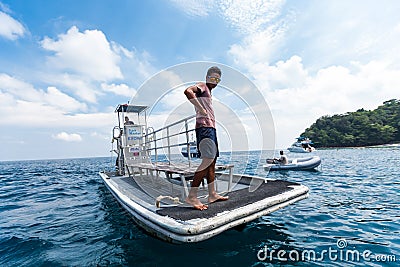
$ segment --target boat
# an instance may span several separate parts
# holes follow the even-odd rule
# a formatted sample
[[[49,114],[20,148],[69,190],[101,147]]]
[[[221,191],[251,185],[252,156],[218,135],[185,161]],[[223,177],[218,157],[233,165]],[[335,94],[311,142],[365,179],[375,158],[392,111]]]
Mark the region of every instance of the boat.
[[[172,161],[173,149],[181,147],[190,143],[189,134],[195,130],[188,127],[195,116],[190,116],[156,130],[151,127],[147,127],[146,111],[149,107],[127,104],[117,106],[118,125],[113,128],[112,134],[113,146],[111,151],[116,154],[117,159],[115,168],[100,171],[99,174],[106,187],[123,208],[127,210],[136,223],[151,235],[165,241],[173,243],[190,243],[203,241],[222,233],[227,230],[242,225],[308,197],[309,188],[299,183],[262,177],[234,173],[234,164],[220,164],[217,160],[216,171],[216,189],[219,194],[229,196],[229,200],[211,203],[207,210],[200,211],[185,203],[193,176],[197,168],[196,162],[192,162],[190,157],[186,158],[180,157],[180,162]],[[133,125],[123,125],[122,120],[126,113],[136,113],[139,121]],[[208,196],[207,185],[200,185],[198,192],[199,201],[205,202]],[[182,131],[174,132],[173,129],[186,129]],[[184,136],[180,139],[176,137],[180,134]]]
[[[197,149],[197,145],[195,141],[192,141],[188,143],[188,145],[182,147],[181,150],[181,154],[185,157],[191,156],[189,157],[193,158],[199,158],[200,156]],[[189,147],[190,154],[187,153]]]
[[[311,146],[312,142],[309,138],[301,136],[295,139],[297,140],[287,149],[291,152],[298,153],[309,153],[315,151],[315,148]]]
[[[321,160],[319,156],[311,156],[313,157],[308,157],[289,159],[287,164],[282,164],[273,159],[269,159],[267,160],[267,164],[263,165],[264,169],[270,171],[294,170],[312,170],[316,168],[321,164]]]

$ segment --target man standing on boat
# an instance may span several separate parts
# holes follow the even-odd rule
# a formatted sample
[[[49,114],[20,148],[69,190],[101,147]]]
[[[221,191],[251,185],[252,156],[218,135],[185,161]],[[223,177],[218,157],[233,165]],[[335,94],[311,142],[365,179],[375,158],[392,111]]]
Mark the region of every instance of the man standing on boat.
[[[212,96],[211,91],[217,86],[221,79],[221,70],[215,66],[208,69],[206,77],[206,82],[201,82],[187,88],[184,92],[189,101],[194,105],[196,113],[196,135],[198,151],[202,160],[201,164],[196,171],[194,177],[188,197],[186,198],[186,202],[191,205],[196,209],[203,210],[209,207],[201,202],[197,197],[198,188],[204,177],[207,177],[208,193],[209,191],[208,202],[210,203],[222,200],[227,200],[229,197],[221,196],[216,192],[214,183],[215,179],[215,170],[216,160],[219,155],[214,112],[212,102]]]

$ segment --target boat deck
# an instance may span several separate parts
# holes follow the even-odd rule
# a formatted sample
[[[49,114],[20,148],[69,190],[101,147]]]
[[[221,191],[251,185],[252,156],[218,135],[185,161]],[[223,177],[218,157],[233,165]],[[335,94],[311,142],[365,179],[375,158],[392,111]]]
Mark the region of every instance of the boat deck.
[[[289,201],[292,199],[298,199],[306,198],[308,190],[307,188],[297,183],[280,180],[264,180],[255,191],[249,193],[251,178],[246,176],[235,177],[236,183],[240,178],[240,182],[235,184],[232,191],[226,194],[230,199],[226,201],[220,201],[210,204],[208,209],[201,211],[197,210],[185,203],[182,197],[182,186],[174,184],[163,178],[154,177],[144,175],[135,177],[123,176],[112,176],[109,181],[121,192],[128,197],[147,209],[157,213],[158,215],[167,216],[182,221],[186,221],[199,218],[206,219],[214,217],[220,213],[237,209],[267,198],[277,196],[284,193],[289,193],[289,197],[284,201]],[[216,179],[220,193],[228,187],[229,175],[223,174]],[[180,203],[176,204],[170,199],[163,199],[161,208],[157,208],[155,204],[157,196],[169,196],[179,198]],[[206,204],[208,195],[207,185],[200,186],[198,194],[199,199]],[[299,192],[291,194],[291,191],[296,188],[300,188]]]
[[[198,165],[193,165],[181,164],[177,163],[171,164],[157,162],[155,163],[139,163],[126,165],[130,175],[130,176],[137,177],[145,177],[146,180],[149,180],[149,176],[151,181],[158,180],[161,174],[170,182],[183,186],[182,195],[183,200],[188,196],[189,190],[186,180],[192,180],[194,175],[198,168]],[[231,191],[233,182],[233,171],[234,165],[226,165],[216,165],[215,168],[216,172],[222,172],[226,171],[229,177],[226,191]]]
[[[289,191],[294,190],[293,186],[300,186],[300,184],[281,180],[272,180],[263,184],[253,192],[249,193],[249,189],[245,188],[227,193],[229,200],[225,201],[220,201],[210,204],[207,210],[200,211],[196,210],[191,207],[183,207],[181,206],[165,208],[157,211],[158,214],[171,217],[180,220],[185,221],[197,218],[210,218],[215,216],[220,213],[233,210],[248,205],[266,198],[275,196]]]
[[[110,182],[122,192],[130,198],[133,199],[139,199],[147,204],[142,205],[149,209],[155,209],[155,202],[157,197],[162,196],[168,196],[172,198],[178,198],[181,203],[183,202],[186,197],[184,193],[186,188],[182,184],[181,177],[166,177],[159,175],[152,175],[144,174],[132,176],[116,176],[115,173],[107,173],[108,177],[111,177]],[[219,193],[227,192],[231,182],[229,175],[230,174],[216,173],[216,188]],[[204,184],[199,187],[198,194],[200,201],[206,201],[208,196],[207,184]],[[164,207],[167,205],[177,205],[174,201],[168,198],[160,200]],[[243,188],[243,185],[236,185],[232,190],[237,190]]]

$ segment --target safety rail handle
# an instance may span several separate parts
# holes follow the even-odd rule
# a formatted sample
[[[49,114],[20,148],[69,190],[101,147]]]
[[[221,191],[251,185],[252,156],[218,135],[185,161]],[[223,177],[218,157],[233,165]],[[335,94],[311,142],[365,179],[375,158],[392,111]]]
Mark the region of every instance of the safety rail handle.
[[[176,147],[185,145],[188,143],[184,142],[186,143],[172,144],[165,146],[160,146],[156,148],[158,149],[162,149],[170,147]],[[155,149],[150,149],[153,150]]]
[[[169,136],[165,136],[158,138],[154,140],[151,141],[160,141],[173,137],[178,136],[184,134],[186,134],[186,131],[184,131],[177,133],[173,134],[169,134]],[[189,129],[188,132],[192,132],[196,130],[194,129]]]
[[[187,151],[189,152],[190,147],[189,134],[191,132],[195,129],[190,129],[188,124],[191,119],[195,118],[195,115],[192,115],[185,118],[175,122],[156,130],[152,129],[152,131],[148,131],[144,137],[145,143],[145,147],[149,147],[147,149],[148,152],[154,151],[155,161],[158,162],[158,149],[168,149],[168,164],[171,165],[171,148],[174,147],[185,145],[187,146]],[[172,137],[176,137],[181,135],[185,135],[186,143],[172,144],[170,142]],[[171,127],[175,126],[180,124],[183,124],[186,130],[172,133],[170,131]],[[168,141],[166,145],[157,146],[157,142],[164,140]],[[191,153],[188,153],[188,160],[189,166],[191,166]],[[166,136],[157,137],[157,134],[163,133],[163,131],[166,131]],[[153,142],[153,148],[151,145]]]
[[[183,122],[187,123],[187,121],[196,117],[196,115],[193,115],[189,116],[185,118],[168,125],[154,131],[153,133],[156,133],[171,127],[181,123]]]

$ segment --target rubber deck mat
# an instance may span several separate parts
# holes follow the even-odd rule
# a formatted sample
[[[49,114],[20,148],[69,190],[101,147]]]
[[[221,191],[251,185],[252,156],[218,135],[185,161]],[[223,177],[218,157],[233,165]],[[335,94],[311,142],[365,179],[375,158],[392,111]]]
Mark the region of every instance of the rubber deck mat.
[[[270,197],[292,190],[294,189],[288,186],[301,185],[297,183],[280,180],[273,180],[263,184],[259,188],[253,192],[249,192],[247,188],[231,192],[227,194],[229,196],[229,200],[215,202],[209,205],[207,210],[200,211],[190,207],[183,207],[181,206],[164,208],[157,211],[158,215],[168,216],[183,221],[198,218],[213,218],[215,215],[224,211],[230,211],[261,200]]]

